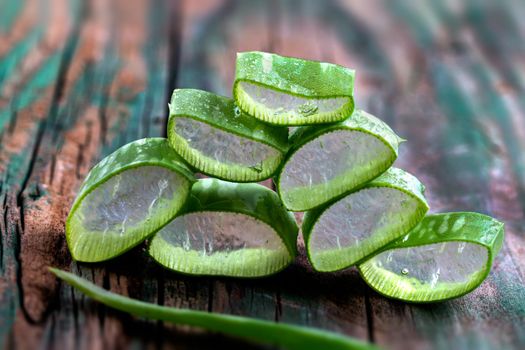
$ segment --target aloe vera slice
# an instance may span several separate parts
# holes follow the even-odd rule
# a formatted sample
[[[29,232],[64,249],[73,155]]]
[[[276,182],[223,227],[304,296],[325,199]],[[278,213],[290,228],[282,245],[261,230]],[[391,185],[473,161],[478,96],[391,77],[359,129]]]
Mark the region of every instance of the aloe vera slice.
[[[92,168],[85,180],[75,200],[66,222],[66,237],[71,254],[76,261],[95,262],[106,260],[121,254],[143,241],[175,215],[188,197],[192,183],[196,179],[169,145],[166,139],[160,138],[141,139],[127,144],[105,158]]]
[[[170,116],[168,124],[168,137],[171,145],[191,166],[208,175],[231,181],[242,182],[257,182],[270,177],[276,171],[288,149],[288,132],[286,128],[267,125],[241,112],[235,105],[232,99],[216,95],[205,91],[190,89],[178,89],[173,92],[170,107]]]
[[[295,257],[298,228],[294,216],[283,207],[276,193],[267,188],[257,184],[239,184],[213,179],[201,179],[193,186],[190,197],[184,210],[168,224],[156,233],[149,246],[149,253],[160,264],[170,269],[189,274],[234,276],[239,277],[257,277],[275,273],[286,267]]]
[[[262,52],[245,52],[237,54],[236,69],[236,78],[233,89],[233,95],[240,108],[256,118],[268,123],[283,125],[308,125],[341,121],[350,115],[354,110],[353,89],[355,71],[335,64],[321,62],[281,56],[274,54]]]
[[[345,193],[355,189],[378,176],[389,168],[397,157],[399,144],[403,141],[383,122],[377,118],[361,110],[356,110],[352,116],[345,121],[320,127],[311,126],[299,128],[291,137],[292,148],[278,176],[278,192],[283,202],[288,209],[294,211],[306,211],[321,205]]]
[[[333,203],[310,211],[305,214],[303,225],[303,232],[309,259],[312,265],[316,270],[326,272],[340,270],[353,265],[388,243],[405,234],[420,222],[428,210],[428,205],[423,195],[424,187],[414,176],[400,169],[391,168],[358,191],[350,194]]]
[[[370,259],[359,265],[360,274],[373,289],[386,296],[412,302],[433,302],[458,297],[467,293],[479,286],[489,273],[493,260],[502,245],[504,233],[504,225],[495,219],[482,214],[466,212],[431,214],[406,235],[386,246]]]

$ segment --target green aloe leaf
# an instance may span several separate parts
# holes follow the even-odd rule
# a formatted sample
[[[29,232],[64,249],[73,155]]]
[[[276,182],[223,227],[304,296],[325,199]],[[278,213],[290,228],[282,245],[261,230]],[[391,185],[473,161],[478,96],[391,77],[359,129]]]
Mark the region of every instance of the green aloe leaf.
[[[310,211],[305,214],[303,225],[303,230],[308,256],[312,265],[316,270],[326,272],[339,270],[352,266],[390,242],[405,234],[422,220],[428,210],[428,205],[423,195],[424,187],[414,176],[400,169],[391,168],[380,176],[356,192],[351,193],[331,204]]]
[[[193,186],[190,197],[184,210],[168,224],[158,231],[150,243],[149,253],[157,262],[170,269],[189,274],[234,276],[239,277],[257,277],[275,273],[286,267],[295,257],[298,228],[294,216],[283,207],[276,193],[265,187],[257,184],[239,184],[213,179],[201,179]]]
[[[140,140],[127,144],[105,158],[92,168],[82,185],[66,221],[66,235],[71,254],[76,261],[95,262],[106,260],[121,254],[143,241],[175,215],[187,199],[192,184],[195,180],[193,175],[164,138],[150,138]]]
[[[256,118],[271,124],[286,125],[308,125],[341,121],[350,115],[354,110],[353,89],[355,71],[335,64],[321,62],[281,56],[274,54],[262,52],[245,52],[237,54],[236,71],[236,78],[233,89],[233,95],[240,108]]]
[[[271,177],[280,165],[288,148],[288,132],[286,128],[270,126],[242,113],[235,105],[232,99],[216,95],[205,91],[190,89],[179,89],[174,91],[170,105],[170,116],[168,124],[168,137],[171,145],[188,163],[201,172],[208,175],[231,181],[242,182],[256,182]]]
[[[383,122],[377,118],[361,110],[356,110],[350,118],[338,123],[320,126],[312,126],[299,128],[292,136],[290,140],[292,147],[279,173],[277,182],[279,195],[287,208],[293,211],[304,211],[312,209],[330,201],[343,194],[356,189],[378,176],[389,168],[397,157],[399,144],[403,141]]]
[[[133,315],[150,319],[171,322],[177,324],[199,327],[211,331],[218,332],[256,342],[275,345],[291,350],[317,350],[321,349],[340,350],[378,350],[377,346],[356,339],[328,331],[283,323],[279,323],[239,316],[213,313],[202,311],[169,307],[153,304],[122,296],[103,289],[82,278],[67,272],[50,267],[51,272],[61,279],[95,300],[110,307]]]
[[[370,259],[359,265],[359,270],[366,282],[374,289],[385,296],[411,302],[434,302],[458,297],[467,293],[479,286],[489,273],[492,263],[502,244],[504,235],[504,225],[495,219],[482,214],[466,212],[431,214],[406,235],[384,247]]]

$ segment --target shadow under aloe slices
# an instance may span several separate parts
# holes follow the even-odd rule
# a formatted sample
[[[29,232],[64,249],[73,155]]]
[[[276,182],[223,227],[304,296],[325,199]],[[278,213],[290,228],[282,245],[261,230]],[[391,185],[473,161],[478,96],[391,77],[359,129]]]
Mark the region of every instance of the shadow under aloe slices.
[[[71,254],[75,260],[86,262],[96,262],[106,260],[121,254],[143,241],[176,214],[186,200],[192,184],[195,180],[192,174],[169,145],[166,139],[159,138],[141,139],[127,144],[105,158],[91,169],[83,184],[68,216],[66,223],[66,235]]]
[[[241,112],[235,105],[232,99],[220,96],[204,91],[192,89],[177,89],[173,93],[170,105],[170,116],[168,124],[168,137],[173,148],[181,156],[192,166],[201,172],[212,176],[231,181],[244,182],[257,182],[268,178],[273,175],[281,163],[288,148],[287,128],[271,126],[263,123]]]
[[[295,257],[298,228],[293,215],[282,206],[276,193],[267,188],[257,184],[239,184],[213,179],[202,179],[195,184],[185,208],[170,222],[155,234],[149,245],[149,253],[156,261],[166,267],[183,273],[205,275],[218,275],[240,277],[256,277],[268,275],[278,272],[288,265]]]
[[[493,261],[502,246],[505,225],[495,219],[482,214],[466,212],[427,215],[412,231],[381,249],[375,255],[358,266],[360,272],[367,284],[385,296],[411,302],[433,302],[458,297],[467,293],[479,286],[489,273]]]
[[[280,346],[290,350],[317,350],[321,349],[342,350],[374,350],[379,348],[371,344],[349,337],[323,330],[238,316],[186,309],[173,308],[140,301],[119,295],[103,289],[84,279],[67,272],[50,267],[50,271],[58,277],[93,299],[113,308],[134,315],[148,319],[152,319],[197,327],[238,337],[251,341]]]
[[[320,207],[306,213],[303,224],[303,231],[309,259],[315,270],[327,272],[339,270],[352,266],[390,242],[406,233],[421,221],[428,209],[428,205],[423,195],[424,187],[414,176],[400,169],[391,168],[356,192],[351,193],[326,206]]]
[[[403,140],[396,135],[385,123],[373,116],[361,110],[357,110],[349,118],[342,122],[323,126],[312,126],[299,128],[290,139],[292,147],[279,173],[277,182],[279,194],[285,206],[291,211],[306,211],[322,205],[343,194],[359,187],[378,176],[389,168],[397,157],[398,147]]]

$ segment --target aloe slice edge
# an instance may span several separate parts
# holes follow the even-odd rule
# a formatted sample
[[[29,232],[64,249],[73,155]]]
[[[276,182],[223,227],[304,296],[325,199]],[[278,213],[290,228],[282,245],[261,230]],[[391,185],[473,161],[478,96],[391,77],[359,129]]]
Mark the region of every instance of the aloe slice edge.
[[[494,259],[502,245],[504,233],[504,224],[483,214],[467,212],[429,214],[423,221],[406,235],[384,247],[368,260],[360,264],[358,268],[366,283],[385,296],[410,302],[427,303],[455,298],[468,293],[479,286],[489,273]]]
[[[66,239],[74,260],[86,262],[95,262],[110,259],[123,253],[140,243],[153,233],[178,212],[186,200],[191,186],[196,179],[168,144],[166,139],[159,138],[141,139],[127,144],[105,158],[91,169],[79,192],[66,221]]]
[[[231,99],[204,91],[192,89],[176,89],[173,94],[170,105],[170,116],[168,124],[168,138],[171,145],[179,155],[200,172],[211,176],[230,181],[243,182],[254,182],[263,180],[272,176],[279,166],[288,148],[287,129],[268,125],[242,113]]]
[[[267,188],[257,184],[239,184],[213,179],[202,179],[195,184],[187,204],[178,216],[156,233],[150,243],[149,250],[150,255],[163,266],[182,273],[206,275],[218,275],[240,277],[258,277],[275,273],[286,267],[296,256],[296,242],[298,230],[294,217],[280,203],[276,193]]]
[[[350,69],[334,64],[288,57],[262,52],[244,52],[237,54],[236,71],[236,78],[233,88],[233,95],[240,108],[256,118],[268,123],[282,125],[306,125],[335,122],[345,119],[354,110],[353,89],[355,71]]]
[[[375,117],[361,110],[356,110],[352,116],[342,122],[330,125],[302,127],[291,136],[290,141],[292,145],[286,159],[280,169],[277,176],[277,190],[285,206],[292,211],[307,211],[322,205],[346,193],[361,187],[367,182],[377,177],[391,166],[397,157],[399,144],[403,141],[383,122]]]
[[[306,249],[310,262],[316,270],[326,272],[341,270],[358,263],[392,241],[405,234],[411,229],[418,224],[428,210],[428,205],[423,194],[424,187],[414,176],[398,168],[390,168],[386,172],[357,191],[348,194],[329,204],[307,212],[305,215],[302,228],[305,239]]]

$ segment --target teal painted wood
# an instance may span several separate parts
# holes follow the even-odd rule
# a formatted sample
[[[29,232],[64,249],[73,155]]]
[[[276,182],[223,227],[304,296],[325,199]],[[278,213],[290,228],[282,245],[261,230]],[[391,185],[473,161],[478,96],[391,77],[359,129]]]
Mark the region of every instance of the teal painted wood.
[[[2,43],[10,44],[2,47],[3,54],[0,58],[0,138],[1,142],[0,169],[0,197],[2,217],[0,248],[0,288],[0,344],[5,343],[20,311],[19,302],[22,297],[20,290],[20,272],[21,268],[20,243],[24,226],[24,222],[20,214],[22,193],[26,188],[26,181],[32,172],[35,160],[34,151],[39,145],[39,135],[52,104],[55,82],[59,75],[60,65],[60,58],[67,50],[66,40],[72,28],[65,25],[63,32],[56,38],[65,40],[47,45],[43,41],[53,28],[53,22],[58,20],[56,14],[45,11],[40,18],[24,16],[22,12],[27,13],[29,2],[8,2],[2,7],[6,9],[4,24],[11,23],[12,31],[5,27],[2,31]],[[68,19],[74,20],[79,14],[75,6],[76,2],[71,2],[67,7],[63,8],[64,14]],[[38,6],[46,6],[46,2],[42,1]],[[18,132],[22,137],[15,137]]]
[[[18,17],[26,1],[20,1],[12,2],[2,1],[0,4],[3,10],[0,16],[0,32],[5,33],[12,27],[13,23]]]
[[[439,26],[433,29],[441,32],[441,42],[452,42],[453,47],[444,47],[434,39],[428,39],[435,36],[427,22],[410,6],[402,6],[396,13],[408,24],[411,32],[428,33],[417,39],[417,44],[425,49],[420,53],[428,63],[428,73],[438,111],[445,119],[443,127],[434,132],[438,140],[439,159],[421,170],[426,173],[433,186],[428,189],[429,193],[434,193],[436,202],[440,204],[435,210],[445,211],[449,209],[469,208],[498,217],[511,225],[523,226],[523,206],[521,181],[514,182],[512,178],[517,179],[523,178],[519,168],[523,161],[512,156],[520,150],[518,133],[524,126],[513,124],[509,113],[517,113],[523,119],[523,111],[509,111],[503,101],[512,97],[497,89],[498,79],[488,79],[499,74],[497,67],[488,65],[486,56],[479,52],[478,44],[491,39],[478,32],[478,43],[471,41],[464,27],[465,22],[471,31],[479,31],[480,27],[488,28],[487,23],[469,20],[473,13],[481,11],[488,13],[490,6],[481,9],[472,2],[464,5],[456,15],[452,8],[440,8],[439,3],[429,7],[429,15],[434,16]],[[415,308],[412,313],[419,330],[431,338],[437,347],[475,348],[481,346],[511,348],[522,346],[524,337],[522,329],[524,313],[525,288],[522,273],[524,262],[510,251],[509,244],[524,244],[523,233],[512,230],[504,250],[496,262],[492,274],[481,288],[464,298],[447,303],[431,310],[437,317],[423,308]],[[455,324],[446,320],[458,320],[460,324],[470,322],[458,332]],[[512,188],[501,191],[502,183],[513,181]],[[503,205],[500,197],[506,197],[511,200]],[[498,320],[498,327],[492,327],[494,320]],[[443,59],[436,60],[436,55]]]
[[[0,205],[0,347],[13,348],[117,348],[172,347],[215,349],[219,347],[258,348],[252,344],[154,322],[137,320],[91,302],[67,287],[56,285],[55,279],[43,270],[47,264],[69,269],[118,293],[161,304],[244,315],[329,329],[370,340],[390,348],[524,348],[525,208],[525,76],[521,67],[525,56],[525,28],[519,16],[525,5],[516,0],[487,4],[469,0],[463,2],[353,1],[227,1],[138,2],[127,9],[129,18],[117,15],[124,2],[68,2],[66,14],[78,20],[62,27],[63,42],[48,47],[43,44],[61,1],[29,0],[22,2],[1,0],[0,27]],[[308,265],[301,241],[297,262],[277,276],[253,281],[182,276],[157,267],[139,247],[111,262],[98,265],[72,264],[64,243],[63,222],[82,179],[91,165],[123,144],[139,137],[164,135],[168,97],[174,87],[192,87],[230,96],[236,51],[265,50],[293,56],[330,61],[356,69],[356,105],[381,117],[409,142],[403,144],[397,165],[417,175],[426,185],[432,211],[473,210],[496,216],[507,224],[506,242],[488,279],[478,290],[463,298],[435,305],[419,306],[388,300],[369,290],[353,269],[331,274],[317,274]],[[26,2],[47,9],[34,18],[28,12]],[[10,30],[19,23],[27,23],[15,41]],[[25,62],[30,58],[36,59],[34,66]]]

